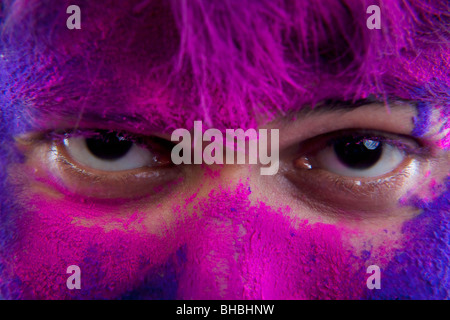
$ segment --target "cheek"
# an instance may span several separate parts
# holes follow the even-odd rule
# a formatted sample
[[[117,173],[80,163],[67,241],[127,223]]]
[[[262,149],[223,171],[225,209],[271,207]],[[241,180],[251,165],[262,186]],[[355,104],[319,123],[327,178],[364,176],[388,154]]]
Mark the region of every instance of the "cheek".
[[[366,267],[372,264],[384,266],[393,250],[395,241],[373,241],[373,237],[353,228],[318,223],[310,224],[306,220],[294,221],[289,208],[275,209],[261,202],[254,204],[250,202],[251,188],[240,184],[236,189],[219,189],[202,198],[189,198],[183,206],[172,205],[171,213],[177,218],[166,224],[160,223],[161,232],[155,234],[145,227],[149,212],[136,212],[130,215],[118,212],[113,217],[90,207],[85,203],[75,204],[62,200],[47,200],[41,196],[35,196],[27,201],[30,210],[14,218],[18,236],[6,259],[15,285],[23,298],[110,298],[255,299],[350,299],[363,298],[368,292]],[[65,272],[71,264],[81,268],[82,290],[67,290],[66,282],[70,275]],[[80,223],[78,217],[88,212],[95,224]]]
[[[43,195],[31,197],[27,203],[28,210],[13,219],[17,230],[17,239],[11,247],[7,260],[16,280],[20,285],[21,297],[26,298],[51,299],[76,298],[96,298],[109,299],[133,290],[147,275],[154,275],[164,269],[171,256],[180,245],[173,229],[170,234],[163,232],[156,235],[150,232],[143,221],[143,212],[128,214],[117,212],[114,218],[97,208],[90,208],[85,204],[76,204],[62,200],[46,200]],[[81,271],[82,290],[68,290],[66,283],[69,276],[66,272],[69,265],[78,265]],[[165,283],[167,291],[173,290],[173,284]],[[87,211],[94,223],[87,223]],[[155,281],[155,279],[144,279],[148,281]],[[80,216],[84,216],[81,221]]]
[[[432,200],[427,201],[417,197],[414,204],[422,210],[421,215],[405,224],[403,228],[405,243],[403,250],[397,250],[394,256],[383,271],[383,289],[370,292],[369,298],[376,299],[411,299],[415,300],[432,299],[446,300],[450,298],[450,214],[450,178],[442,187],[445,191],[439,196]]]
[[[199,214],[191,223],[187,234],[185,266],[180,277],[178,295],[185,299],[361,299],[367,292],[367,267],[372,264],[385,265],[397,245],[396,236],[386,235],[383,241],[354,228],[317,223],[311,225],[305,220],[294,221],[289,208],[275,209],[261,202],[252,205],[249,198],[251,192],[248,186],[241,185],[235,190],[218,190],[209,194],[208,198],[199,200],[196,209]]]

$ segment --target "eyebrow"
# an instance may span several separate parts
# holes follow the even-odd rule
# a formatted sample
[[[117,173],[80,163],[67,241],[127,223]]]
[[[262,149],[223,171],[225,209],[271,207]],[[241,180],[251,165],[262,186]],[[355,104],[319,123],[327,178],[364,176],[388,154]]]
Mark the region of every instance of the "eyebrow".
[[[69,127],[72,126],[70,129],[111,129],[123,131],[129,131],[133,133],[149,135],[156,133],[170,133],[171,130],[182,126],[172,121],[170,123],[163,114],[156,112],[152,112],[150,117],[146,117],[135,112],[125,113],[127,112],[109,112],[105,115],[98,111],[90,109],[81,110],[77,113],[71,113],[66,110],[59,110],[55,112],[42,111],[38,111],[34,118],[37,117],[49,121],[53,120],[55,125],[61,127],[58,129],[69,129],[63,126]]]
[[[38,111],[39,117],[42,115],[46,119],[58,117],[63,124],[72,125],[76,126],[70,129],[111,129],[125,131],[129,131],[136,134],[150,135],[155,134],[169,134],[175,129],[186,126],[186,121],[181,116],[178,122],[157,111],[159,106],[152,106],[148,112],[147,116],[134,112],[114,112],[116,108],[109,110],[106,116],[103,113],[91,108],[87,108],[83,110],[79,110],[76,114],[62,107],[57,110],[45,111]],[[306,118],[332,112],[350,112],[360,107],[367,106],[371,104],[376,104],[383,105],[387,102],[370,97],[353,101],[331,100],[324,101],[313,107],[304,106],[300,111],[292,112],[296,117]],[[387,108],[396,108],[395,101],[402,101],[399,99],[389,99]],[[281,116],[286,121],[290,121],[291,117],[287,116]],[[81,124],[76,127],[77,123]]]
[[[324,113],[333,112],[338,112],[342,111],[346,112],[350,112],[360,107],[367,106],[373,104],[385,105],[386,109],[395,108],[396,106],[395,102],[403,101],[401,99],[391,98],[387,99],[383,101],[372,96],[369,96],[368,98],[353,100],[336,100],[330,99],[323,101],[315,106],[311,107],[305,107],[300,110],[297,114],[303,117]]]
[[[320,117],[324,115],[331,114],[338,116],[343,114],[352,112],[362,107],[377,108],[380,112],[384,109],[388,115],[393,110],[400,109],[408,105],[418,113],[412,119],[415,125],[422,122],[422,117],[418,109],[419,101],[407,100],[401,98],[391,97],[384,100],[377,99],[371,95],[368,98],[360,99],[352,101],[350,100],[325,100],[314,106],[306,106],[299,110],[294,110],[278,121],[275,118],[275,122],[280,126],[288,125],[293,122],[301,120],[308,120],[309,118]]]

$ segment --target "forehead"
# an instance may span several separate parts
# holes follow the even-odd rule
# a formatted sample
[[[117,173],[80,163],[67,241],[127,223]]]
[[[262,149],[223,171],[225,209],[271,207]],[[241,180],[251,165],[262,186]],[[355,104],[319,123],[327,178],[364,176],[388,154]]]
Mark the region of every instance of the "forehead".
[[[444,73],[436,63],[444,63],[445,57],[434,55],[431,44],[429,54],[416,55],[415,50],[426,52],[410,34],[402,31],[405,26],[388,18],[398,11],[395,6],[385,6],[386,26],[400,44],[393,44],[385,32],[370,31],[365,27],[367,18],[362,3],[348,5],[344,1],[330,0],[327,7],[314,6],[305,1],[295,1],[280,5],[252,2],[236,4],[228,1],[194,1],[188,5],[178,2],[156,1],[80,1],[82,30],[69,30],[66,26],[68,2],[15,0],[8,6],[4,40],[8,39],[3,61],[9,74],[13,76],[14,96],[22,107],[31,108],[33,112],[77,118],[93,113],[99,121],[120,117],[154,126],[156,130],[192,126],[193,120],[201,120],[209,126],[224,127],[247,127],[328,99],[349,101],[366,98],[370,95],[411,98],[411,88],[423,86],[433,77],[442,77]],[[402,41],[414,43],[410,49]]]

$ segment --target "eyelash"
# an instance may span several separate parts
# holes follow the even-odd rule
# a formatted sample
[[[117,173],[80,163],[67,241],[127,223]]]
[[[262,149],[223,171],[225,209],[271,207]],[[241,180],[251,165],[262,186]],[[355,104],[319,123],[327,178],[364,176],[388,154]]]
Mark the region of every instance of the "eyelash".
[[[370,140],[384,143],[392,145],[408,154],[427,156],[430,151],[423,142],[415,138],[403,135],[394,135],[389,133],[371,130],[359,129],[346,129],[344,130],[330,132],[307,140],[300,143],[300,149],[308,144],[320,142],[320,147],[331,146],[339,142],[344,138],[350,137],[359,138],[361,141],[366,140]],[[409,143],[405,143],[407,139]],[[319,147],[315,148],[319,150]],[[303,150],[304,153],[307,150]]]
[[[284,174],[296,187],[293,196],[300,194],[309,194],[309,201],[313,201],[315,207],[319,204],[334,206],[350,210],[361,210],[361,204],[372,202],[376,199],[383,199],[388,189],[394,186],[393,190],[402,189],[402,185],[408,180],[413,173],[410,169],[409,164],[402,164],[402,168],[386,176],[375,179],[357,179],[345,177],[323,170],[300,170],[288,165],[288,169],[279,171],[279,174]],[[77,166],[64,152],[63,147],[55,147],[60,149],[57,153],[58,171],[60,183],[68,183],[72,185],[72,191],[81,195],[91,192],[94,198],[105,198],[112,199],[120,197],[137,198],[128,190],[131,195],[123,195],[123,186],[129,186],[136,185],[137,197],[144,196],[139,190],[146,188],[150,190],[163,186],[183,177],[182,168],[147,168],[135,171],[141,177],[134,176],[134,172],[122,173],[100,173],[86,171]],[[403,151],[408,157],[408,161],[414,158],[420,159],[416,163],[428,158],[430,154],[429,148],[419,140],[409,137],[370,130],[356,129],[347,129],[322,135],[303,141],[296,146],[292,156],[296,157],[302,154],[312,154],[325,146],[331,146],[345,136],[350,136],[373,140],[393,145]],[[47,141],[47,145],[61,145],[62,141],[71,137],[82,137],[87,138],[99,135],[98,130],[88,129],[84,130],[79,129],[75,130],[67,130],[49,131],[40,135],[41,141]],[[152,137],[140,136],[120,131],[121,136],[143,146],[148,146],[147,141]],[[93,194],[91,184],[99,187],[99,194]],[[158,176],[157,181],[153,181],[156,171]],[[332,194],[328,199],[321,196]],[[107,132],[117,132],[112,129]]]
[[[140,135],[127,132],[122,130],[118,131],[110,129],[111,130],[100,129],[102,130],[94,129],[72,129],[70,130],[60,130],[48,131],[41,135],[40,140],[52,142],[60,142],[73,137],[88,139],[89,138],[100,137],[104,134],[109,133],[114,133],[126,140],[149,150],[149,151],[162,152],[170,151],[175,144],[171,141],[157,136],[156,135],[148,136]]]
[[[410,156],[425,157],[429,156],[431,151],[425,145],[415,138],[399,135],[394,135],[384,132],[380,132],[372,130],[356,129],[347,129],[328,133],[309,139],[300,143],[299,152],[305,155],[310,155],[325,147],[330,147],[339,142],[344,138],[352,137],[361,139],[361,141],[366,140],[371,140],[391,145]],[[101,135],[97,130],[81,130],[68,130],[52,131],[48,132],[43,135],[44,140],[55,142],[59,142],[72,137],[92,138]],[[139,136],[123,132],[119,132],[112,130],[101,130],[110,133],[116,133],[125,139],[131,142],[153,151],[148,142],[152,137]],[[170,143],[172,147],[176,144],[164,139],[159,139],[166,143]],[[406,139],[410,143],[404,143]]]
[[[297,194],[308,195],[306,198],[311,207],[325,206],[327,212],[335,212],[341,210],[347,212],[361,212],[369,210],[376,211],[377,206],[385,209],[397,205],[399,196],[403,195],[408,184],[418,171],[423,172],[427,162],[432,155],[431,150],[421,141],[411,137],[400,135],[394,135],[386,132],[370,131],[362,129],[350,129],[328,133],[312,138],[302,142],[292,150],[287,158],[286,168],[284,172],[286,177],[296,188],[293,192],[293,196],[297,198]],[[343,138],[350,136],[363,139],[374,140],[392,145],[404,152],[405,158],[396,169],[382,176],[371,178],[359,178],[342,176],[318,167],[312,167],[308,169],[300,169],[294,165],[296,158],[313,155],[326,147],[331,147]]]
[[[95,129],[88,129],[84,130],[80,129],[74,130],[65,130],[49,131],[43,134],[43,139],[50,141],[62,141],[69,138],[76,137],[91,138],[96,137],[102,134]],[[134,143],[143,144],[143,136],[136,135],[128,133],[123,131],[107,130],[101,130],[110,133],[115,133]]]
[[[46,182],[55,189],[78,202],[80,197],[87,200],[89,199],[103,203],[109,203],[132,199],[136,200],[145,197],[156,197],[164,194],[183,181],[183,175],[179,168],[163,162],[160,166],[146,167],[119,172],[100,171],[82,165],[71,158],[64,146],[64,140],[72,137],[81,137],[86,138],[98,136],[100,130],[119,134],[119,132],[112,130],[77,129],[79,130],[56,130],[35,134],[31,134],[18,139],[20,148],[26,153],[30,159],[44,159],[38,163],[33,161],[33,165],[43,166],[48,175],[39,179]],[[120,134],[133,142],[141,145],[149,150],[159,150],[165,146],[159,147],[154,140],[168,141],[160,138],[135,135],[121,131]]]

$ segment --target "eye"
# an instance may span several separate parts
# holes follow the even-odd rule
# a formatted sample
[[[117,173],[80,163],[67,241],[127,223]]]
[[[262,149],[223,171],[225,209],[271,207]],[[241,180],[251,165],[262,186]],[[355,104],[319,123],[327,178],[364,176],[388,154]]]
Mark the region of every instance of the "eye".
[[[324,169],[339,175],[350,177],[376,177],[384,175],[392,171],[398,167],[406,157],[405,152],[397,146],[379,137],[371,137],[347,135],[334,140],[323,150],[317,153],[316,157],[318,165]]]
[[[70,157],[81,165],[94,169],[106,171],[118,171],[129,170],[157,164],[158,162],[157,156],[152,153],[149,149],[139,145],[130,139],[119,133],[115,132],[106,132],[102,131],[97,133],[90,137],[76,136],[64,139],[64,145]]]
[[[48,181],[49,186],[54,188],[65,194],[72,196],[80,196],[92,199],[135,199],[150,196],[160,196],[173,189],[183,176],[183,170],[171,164],[170,153],[173,146],[173,142],[154,136],[137,136],[126,132],[102,130],[80,130],[76,131],[51,132],[40,137],[23,139],[22,145],[28,149],[27,157],[33,167],[45,169],[38,171],[49,175],[38,179],[42,181]]]
[[[299,152],[303,155],[295,160],[295,164],[298,168],[315,169],[321,169],[342,177],[368,179],[380,177],[390,173],[399,167],[412,154],[422,152],[421,147],[413,139],[379,132],[353,131],[344,130],[323,135],[301,143]]]
[[[379,212],[383,210],[391,210],[398,205],[400,197],[405,194],[406,190],[417,184],[420,177],[427,169],[431,156],[428,149],[412,137],[381,132],[355,129],[338,131],[326,134],[304,141],[288,150],[284,157],[286,165],[284,173],[296,188],[292,196],[298,197],[307,202],[314,208],[323,205],[330,209],[322,210],[353,212]]]

